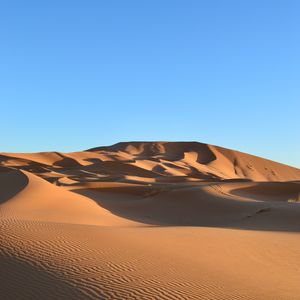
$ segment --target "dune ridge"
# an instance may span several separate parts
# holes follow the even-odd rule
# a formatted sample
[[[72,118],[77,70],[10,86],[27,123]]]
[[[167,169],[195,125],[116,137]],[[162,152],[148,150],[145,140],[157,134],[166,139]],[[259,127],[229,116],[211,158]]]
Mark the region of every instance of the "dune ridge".
[[[195,142],[123,142],[110,146],[93,148],[80,152],[0,153],[0,299],[124,299],[299,299],[300,251],[299,233],[300,229],[300,170],[289,166],[244,153],[216,146]]]

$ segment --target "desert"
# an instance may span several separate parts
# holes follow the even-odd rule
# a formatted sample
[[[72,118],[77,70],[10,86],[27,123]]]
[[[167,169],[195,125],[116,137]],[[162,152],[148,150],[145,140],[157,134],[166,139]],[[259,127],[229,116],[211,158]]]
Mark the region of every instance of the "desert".
[[[113,145],[94,148],[79,152],[1,153],[0,158],[0,264],[0,299],[248,299],[299,299],[300,253],[300,204],[300,169],[237,151],[198,142],[122,142]]]

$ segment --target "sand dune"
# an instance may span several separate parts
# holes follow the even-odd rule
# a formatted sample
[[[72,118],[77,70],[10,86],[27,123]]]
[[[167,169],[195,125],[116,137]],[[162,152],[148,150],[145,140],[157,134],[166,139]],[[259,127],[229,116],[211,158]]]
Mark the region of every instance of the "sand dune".
[[[130,142],[95,148],[81,152],[65,153],[55,152],[33,153],[1,153],[0,158],[0,291],[1,299],[238,299],[299,299],[300,253],[299,233],[300,229],[300,170],[295,168],[251,155],[215,146],[193,142]]]
[[[3,193],[6,197],[1,204],[0,210],[3,216],[12,218],[13,219],[50,222],[108,226],[118,224],[126,224],[123,219],[120,219],[102,208],[89,198],[75,194],[51,184],[40,178],[28,172],[10,169],[7,173],[0,173],[7,190]],[[19,184],[19,193],[7,198],[8,190],[18,187],[15,183]]]

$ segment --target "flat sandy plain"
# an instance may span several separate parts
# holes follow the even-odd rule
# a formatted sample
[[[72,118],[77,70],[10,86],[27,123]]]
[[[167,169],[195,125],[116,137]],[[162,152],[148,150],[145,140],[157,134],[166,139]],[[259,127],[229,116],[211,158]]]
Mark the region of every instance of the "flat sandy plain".
[[[300,299],[300,170],[292,167],[247,154],[215,146],[193,142],[129,142],[72,153],[48,152],[28,154],[16,153],[0,153],[0,299],[217,299]]]

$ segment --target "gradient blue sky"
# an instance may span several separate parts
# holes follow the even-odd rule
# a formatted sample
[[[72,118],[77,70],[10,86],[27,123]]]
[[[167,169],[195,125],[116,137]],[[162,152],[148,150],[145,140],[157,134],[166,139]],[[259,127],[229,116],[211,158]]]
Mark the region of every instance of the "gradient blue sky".
[[[0,151],[25,152],[53,150],[62,151],[74,151],[121,141],[142,140],[197,140],[243,151],[300,167],[300,17],[300,1],[283,0],[221,1],[181,0],[121,1],[21,1],[7,0],[0,3],[0,86],[1,130]]]

